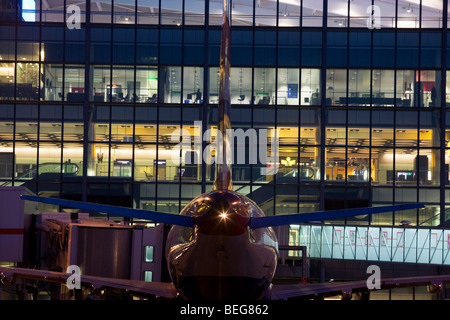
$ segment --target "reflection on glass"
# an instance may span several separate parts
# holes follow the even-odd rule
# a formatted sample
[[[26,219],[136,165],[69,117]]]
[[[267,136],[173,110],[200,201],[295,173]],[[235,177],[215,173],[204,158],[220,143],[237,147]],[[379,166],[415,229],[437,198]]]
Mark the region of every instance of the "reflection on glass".
[[[322,26],[323,8],[323,1],[309,0],[303,0],[302,5],[302,26],[315,26],[319,27]]]
[[[143,103],[158,103],[158,71],[156,67],[150,68],[138,67],[136,71],[136,102]]]
[[[232,8],[231,17],[232,21],[231,22],[233,26],[252,26],[253,24],[253,7],[254,1],[252,0],[241,0],[237,1],[233,1]]]
[[[279,15],[278,26],[283,27],[298,27],[300,24],[300,18],[301,0],[293,0],[291,1],[280,1],[279,6]]]
[[[111,23],[111,18],[112,0],[103,0],[101,1],[96,1],[93,3],[91,3],[91,22],[94,23]]]
[[[276,26],[277,12],[277,2],[275,1],[260,1],[255,4],[255,25],[258,26]]]
[[[173,25],[180,26],[182,23],[182,18],[183,0],[172,0],[170,1],[161,1],[161,24],[169,25]]]
[[[159,0],[138,0],[137,5],[137,14],[138,24],[158,24],[159,14]]]
[[[397,10],[398,8],[397,28],[419,28],[420,24],[420,19],[419,21],[420,13],[420,0],[411,0],[407,1],[399,0]]]

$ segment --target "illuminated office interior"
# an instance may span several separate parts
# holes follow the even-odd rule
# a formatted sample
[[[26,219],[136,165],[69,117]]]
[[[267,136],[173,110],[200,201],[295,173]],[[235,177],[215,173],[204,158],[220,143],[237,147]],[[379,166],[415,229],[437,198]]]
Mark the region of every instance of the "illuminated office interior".
[[[279,172],[274,176],[261,175],[262,163],[233,165],[234,189],[252,198],[268,215],[404,203],[425,202],[427,210],[380,215],[375,223],[392,225],[408,219],[412,225],[435,226],[445,224],[450,196],[450,125],[447,108],[450,104],[450,91],[447,50],[448,1],[399,0],[347,1],[280,0],[272,1],[234,0],[232,4],[231,104],[233,128],[279,131]],[[196,165],[186,159],[201,157],[195,150],[181,154],[178,162],[173,160],[173,150],[180,141],[172,136],[183,128],[190,132],[192,145],[199,138],[207,146],[215,140],[215,133],[207,142],[195,133],[195,120],[203,123],[203,131],[217,128],[217,107],[219,96],[219,56],[222,1],[216,0],[146,0],[63,1],[51,0],[0,0],[0,185],[25,185],[38,194],[176,213],[195,196],[212,188],[215,167],[200,160]],[[71,3],[80,6],[81,29],[69,29],[66,23],[71,14],[65,10]],[[367,8],[370,4],[380,7],[380,29],[367,29]],[[347,223],[371,224],[375,221],[365,220]],[[270,153],[270,137],[266,143]]]

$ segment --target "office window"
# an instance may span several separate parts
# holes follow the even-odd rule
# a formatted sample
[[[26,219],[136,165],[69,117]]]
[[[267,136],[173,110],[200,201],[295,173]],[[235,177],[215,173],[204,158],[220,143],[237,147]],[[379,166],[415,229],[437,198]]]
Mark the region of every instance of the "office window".
[[[181,64],[182,52],[182,35],[181,30],[177,29],[160,29],[160,64]]]
[[[442,36],[440,32],[434,32],[422,31],[421,36],[421,57],[420,64],[423,69],[424,67],[431,68],[439,68],[441,65],[441,59],[442,49],[441,42]]]
[[[347,66],[347,58],[348,54],[347,45],[347,31],[328,31],[327,40],[327,65],[337,67],[343,67]]]
[[[76,63],[85,63],[85,47],[86,41],[85,37],[86,33],[84,26],[79,29],[66,29],[65,34],[66,39],[65,46],[65,62]]]
[[[417,111],[407,110],[409,111],[396,111],[396,123],[395,142],[395,146],[401,148],[399,147],[409,148],[404,152],[412,152],[417,149],[418,119],[418,115]]]
[[[394,106],[395,101],[394,96],[394,88],[395,70],[382,70],[376,69],[372,71],[372,106]]]
[[[37,41],[17,41],[17,60],[24,61],[33,61],[38,62],[41,54],[39,48],[39,40],[35,40]]]
[[[296,30],[278,30],[278,66],[298,66],[300,57],[300,31]]]
[[[253,32],[249,30],[237,30],[235,29],[231,31],[231,66],[247,65],[251,65],[253,60],[253,46],[252,48],[253,40]]]
[[[401,68],[405,68],[418,67],[419,61],[419,32],[415,31],[397,31],[397,67]]]
[[[347,130],[347,145],[354,147],[353,150],[356,154],[356,152],[360,153],[362,151],[357,149],[363,146],[370,146],[370,111],[366,110],[349,110],[347,115],[348,119]]]
[[[440,147],[440,112],[438,111],[421,110],[419,113],[419,135],[418,140],[419,138],[420,147]]]
[[[204,25],[205,9],[205,1],[203,0],[193,0],[189,1],[185,1],[184,5],[185,7],[184,17],[185,25]]]
[[[302,33],[301,58],[301,62],[302,66],[320,66],[322,58],[322,31],[315,31],[303,30]]]
[[[418,92],[418,85],[416,79],[416,72],[413,70],[397,70],[396,81],[396,96],[397,106],[410,107],[417,106],[418,95],[417,90]]]
[[[380,19],[377,21],[375,21],[375,23],[379,23],[379,25],[375,25],[376,27],[380,27],[381,29],[388,28],[395,28],[396,23],[395,18],[396,13],[395,6],[396,8],[396,3],[395,1],[391,2],[386,2],[382,0],[374,0],[373,4],[379,8]],[[369,13],[366,13],[366,17],[369,17]],[[377,13],[375,10],[374,15]]]
[[[306,145],[320,145],[320,113],[319,109],[301,109],[300,114],[300,139],[301,139],[300,143]],[[316,157],[319,157],[316,152]],[[318,161],[318,158],[315,160]]]
[[[166,25],[173,25],[180,26],[182,23],[183,4],[183,0],[173,0],[171,1],[161,1],[161,24]]]
[[[48,101],[61,101],[63,96],[63,65],[43,64],[45,65],[41,65],[43,71],[41,75],[42,79],[41,79],[43,86],[43,90],[41,90],[41,99]]]
[[[91,22],[94,23],[111,23],[112,19],[111,14],[112,4],[112,0],[107,0],[97,1],[91,0]]]
[[[333,69],[327,69],[326,90],[327,90],[326,95],[326,105],[346,105],[347,101],[346,97],[347,87],[346,89],[347,83],[347,70]]]
[[[159,0],[138,0],[137,5],[137,23],[140,24],[158,24],[159,18]]]
[[[11,26],[5,26],[7,25],[3,26],[0,26],[0,60],[15,60],[15,27]]]
[[[0,100],[13,100],[14,98],[14,88],[15,64],[13,63],[0,63],[0,71],[1,69],[0,78]]]
[[[48,3],[44,2],[42,6],[39,5],[40,0],[35,0],[36,2],[36,8],[40,7],[41,11],[42,18],[42,22],[57,22],[61,23],[64,22],[65,9],[64,6],[49,6]],[[39,17],[39,11],[37,11],[36,16],[37,20],[34,21],[38,21]]]
[[[42,26],[41,35],[41,50],[40,54],[41,56],[41,61],[54,62],[63,62],[63,35],[64,31],[63,27]]]
[[[133,102],[139,98],[136,95],[134,77],[134,68],[129,66],[113,66],[112,77],[112,84],[108,87],[107,96],[111,96],[111,101],[116,102]]]
[[[325,149],[326,153],[325,178],[325,180],[338,181],[345,182],[347,174],[346,165],[347,161],[346,154],[346,148],[340,147],[341,148],[335,147],[328,147]]]
[[[446,99],[445,104],[446,102],[446,107],[450,107],[450,81],[447,80],[446,82],[446,86],[445,90],[446,94]],[[450,71],[446,71],[446,79],[450,79]]]
[[[301,0],[295,0],[287,3],[279,3],[279,7],[278,26],[283,27],[296,27],[300,26]]]
[[[83,143],[64,143],[62,153],[63,151],[63,159],[62,172],[65,176],[69,177],[76,176],[83,176]]]
[[[420,70],[422,71],[417,71],[416,75],[418,74],[420,78],[420,84],[419,107],[440,107],[440,94],[439,94],[441,86],[440,84],[441,82],[440,71],[428,70]]]
[[[131,178],[133,174],[133,158],[132,160],[133,150],[132,145],[128,144],[112,144],[111,147],[110,176],[113,177]],[[112,129],[115,133],[117,129],[117,135],[124,139],[120,141],[126,141],[125,138],[132,138],[132,135],[127,135],[122,125],[120,128],[115,129],[113,125]]]
[[[181,103],[181,67],[160,67],[159,84],[159,91],[158,95],[159,99],[159,102],[168,103]]]
[[[407,2],[403,1],[398,1],[398,7],[397,28],[420,28],[420,18],[419,20],[420,12],[420,0],[412,0]]]
[[[183,74],[183,103],[188,104],[201,104],[203,100],[203,68],[199,67],[184,67]]]
[[[371,155],[373,164],[371,168],[371,175],[372,183],[378,185],[393,185],[393,161],[394,157],[393,150],[389,148],[383,148],[371,148]]]
[[[280,68],[278,69],[277,96],[277,104],[282,105],[298,105],[299,101],[299,69],[294,69]]]
[[[275,104],[275,68],[255,68],[254,79],[254,104],[259,105],[264,105]]]
[[[209,3],[209,25],[213,26],[221,25],[222,23],[223,1],[217,0],[210,0]]]
[[[37,142],[17,141],[15,145],[15,179],[20,180],[28,180],[37,178],[36,174],[37,160]]]
[[[348,8],[349,10],[348,2],[342,1],[329,1],[328,4],[328,17],[327,26],[333,28],[339,28],[348,27]]]
[[[373,56],[372,54],[373,62],[373,66],[381,68],[393,68],[395,65],[395,32],[381,29],[382,30],[376,30],[376,32],[373,32]]]
[[[80,21],[81,23],[85,23],[86,21],[86,1],[90,1],[88,0],[78,0],[76,4],[80,9]],[[70,8],[69,4],[67,4],[66,11],[66,16],[64,20],[65,21],[70,21],[69,18],[75,13],[73,10],[69,10]]]
[[[323,1],[309,0],[303,0],[302,5],[302,27],[309,26],[321,27],[323,23],[322,19],[323,17]]]
[[[65,66],[64,83],[64,90],[65,100],[68,102],[84,102],[85,76],[85,66],[67,65]]]
[[[136,56],[136,64],[156,64],[158,61],[158,30],[153,28],[148,28],[144,29],[137,29]]]
[[[84,136],[83,111],[83,105],[64,105],[64,111],[63,115],[64,119],[63,124],[64,128],[63,135],[63,139],[66,141],[83,141]]]
[[[204,63],[204,30],[193,30],[185,29],[184,34],[184,58],[183,62],[187,65],[196,65],[194,64],[200,65]]]
[[[367,26],[367,21],[370,14],[371,13],[367,13],[367,11],[368,7],[372,5],[372,0],[361,0],[356,2],[354,1],[350,3],[350,27],[362,28],[366,28]]]
[[[156,145],[150,144],[139,144],[135,146],[134,155],[134,159],[135,163],[134,170],[134,179],[140,181],[155,181],[157,174],[157,167],[155,162],[156,156]],[[149,141],[148,137],[150,136],[149,134],[144,132],[149,130],[148,128],[144,128],[144,126],[136,127],[136,132],[141,132],[143,133],[138,135],[140,136],[142,141]],[[156,137],[156,126],[150,129],[154,133],[151,136],[154,138]]]
[[[219,95],[220,83],[220,68],[218,67],[211,67],[208,74],[209,80],[209,86],[208,84],[209,91],[208,95],[210,104],[218,104]]]
[[[111,28],[107,27],[91,27],[91,39],[90,58],[91,62],[96,63],[111,63],[111,47],[112,43],[111,36]]]
[[[251,104],[253,100],[252,97],[252,68],[231,68],[231,103],[240,104]]]
[[[113,31],[113,63],[134,64],[135,60],[135,28],[113,28],[112,33]]]
[[[370,102],[371,100],[370,96],[371,86],[371,70],[354,69],[350,69],[348,76],[349,77],[348,84],[348,106],[370,106]]]
[[[256,30],[255,33],[255,52],[254,63],[259,66],[272,65],[276,64],[276,31]]]
[[[349,67],[365,67],[369,68],[371,65],[371,32],[363,31],[357,31],[351,30],[349,34]]]
[[[143,103],[158,103],[158,69],[155,67],[137,67],[136,72],[136,102]]]
[[[93,66],[93,74],[92,78],[93,83],[91,84],[92,92],[90,97],[90,101],[99,102],[103,102],[110,101],[108,94],[110,90],[108,90],[111,86],[111,70],[109,66]]]
[[[301,96],[300,105],[321,105],[321,86],[320,73],[320,69],[301,69]]]
[[[252,0],[244,0],[237,2],[237,1],[233,3],[231,10],[231,17],[232,21],[231,22],[233,26],[252,26],[253,24],[253,5],[254,1]]]
[[[17,63],[16,76],[16,83],[17,81],[16,90],[16,99],[28,101],[32,100],[37,101],[39,98],[39,63]]]
[[[88,146],[88,159],[87,176],[99,176],[108,177],[109,173],[110,151],[110,146],[107,144],[91,144],[91,142]]]
[[[277,2],[275,1],[269,1],[265,2],[261,1],[255,4],[255,25],[258,26],[276,26],[277,14]]]
[[[394,111],[386,110],[372,110],[372,146],[389,147],[393,147],[394,131]]]
[[[121,3],[117,3],[117,1],[114,1],[114,5],[113,9],[114,15],[113,23],[116,24],[128,24],[132,25],[135,24],[135,1],[126,1]]]

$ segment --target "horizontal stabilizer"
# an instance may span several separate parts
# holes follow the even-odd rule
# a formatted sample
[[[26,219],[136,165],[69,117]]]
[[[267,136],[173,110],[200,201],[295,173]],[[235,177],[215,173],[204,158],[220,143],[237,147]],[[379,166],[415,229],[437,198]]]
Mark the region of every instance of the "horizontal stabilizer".
[[[136,209],[116,206],[107,205],[76,201],[60,199],[42,197],[26,195],[22,195],[20,199],[26,200],[62,206],[72,208],[79,208],[77,209],[92,211],[106,213],[119,216],[123,216],[151,221],[159,223],[163,223],[187,227],[194,227],[194,225],[192,217],[181,215],[171,214],[159,212]]]
[[[299,214],[283,215],[259,217],[253,217],[250,221],[250,228],[254,229],[275,226],[303,223],[313,221],[319,221],[330,220],[355,216],[380,213],[414,209],[423,208],[424,204],[417,203],[415,204],[410,204],[364,208],[337,210],[333,210],[318,212]]]

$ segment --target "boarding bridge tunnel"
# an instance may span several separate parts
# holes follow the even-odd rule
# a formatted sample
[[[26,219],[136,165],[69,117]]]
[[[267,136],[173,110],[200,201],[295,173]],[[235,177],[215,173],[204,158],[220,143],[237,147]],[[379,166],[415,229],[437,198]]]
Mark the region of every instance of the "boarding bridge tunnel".
[[[438,265],[450,265],[450,229],[406,226],[408,227],[367,226],[301,224],[303,225],[291,225],[290,230],[297,229],[298,238],[290,241],[290,245],[307,246],[307,257],[311,259],[333,259],[354,260],[378,262],[393,262]]]

